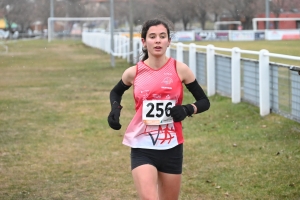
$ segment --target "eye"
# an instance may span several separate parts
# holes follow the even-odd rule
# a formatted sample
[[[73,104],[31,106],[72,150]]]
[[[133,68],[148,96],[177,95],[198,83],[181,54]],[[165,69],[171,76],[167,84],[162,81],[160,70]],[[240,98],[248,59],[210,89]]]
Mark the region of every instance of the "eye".
[[[160,33],[160,38],[163,39],[167,37],[167,34],[163,33],[161,35]]]

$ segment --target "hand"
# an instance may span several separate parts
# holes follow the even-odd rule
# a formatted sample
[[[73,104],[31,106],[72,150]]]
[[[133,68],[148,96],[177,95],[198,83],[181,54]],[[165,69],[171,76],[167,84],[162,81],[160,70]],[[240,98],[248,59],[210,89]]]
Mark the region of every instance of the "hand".
[[[115,130],[120,130],[121,128],[121,124],[119,122],[120,114],[122,107],[119,103],[115,102],[114,102],[112,106],[112,109],[110,113],[109,114],[108,119],[108,123],[111,128]]]
[[[174,121],[175,122],[179,122],[185,119],[187,115],[188,116],[191,116],[193,114],[194,110],[193,106],[189,104],[187,105],[177,105],[171,108],[170,113]]]

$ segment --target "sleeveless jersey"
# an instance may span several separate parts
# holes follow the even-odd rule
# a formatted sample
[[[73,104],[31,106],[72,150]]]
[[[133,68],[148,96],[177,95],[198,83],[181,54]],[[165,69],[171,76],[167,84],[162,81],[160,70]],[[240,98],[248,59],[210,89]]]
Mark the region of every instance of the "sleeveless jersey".
[[[146,65],[143,61],[138,62],[136,74],[133,85],[134,96],[136,113],[127,128],[123,140],[123,144],[135,148],[158,149],[168,149],[184,142],[182,131],[182,126],[181,122],[173,122],[171,116],[171,123],[167,122],[167,124],[155,125],[146,125],[142,119],[143,112],[143,102],[165,102],[171,101],[176,105],[181,105],[183,97],[183,87],[176,70],[176,60],[170,57],[166,64],[162,68],[155,70]],[[157,113],[169,113],[167,106],[159,105],[158,106],[154,103],[151,111],[150,108],[148,114]]]

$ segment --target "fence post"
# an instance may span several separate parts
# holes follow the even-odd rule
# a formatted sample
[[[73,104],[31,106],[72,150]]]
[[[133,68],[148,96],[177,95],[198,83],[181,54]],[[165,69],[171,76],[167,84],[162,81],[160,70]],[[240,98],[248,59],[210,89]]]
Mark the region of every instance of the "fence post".
[[[183,45],[180,41],[178,44],[177,42],[176,51],[176,60],[182,62],[183,62]]]
[[[135,64],[138,56],[138,44],[136,40],[135,39],[134,37],[132,41],[133,43],[133,47],[132,51],[133,49],[132,63],[133,64]]]
[[[118,54],[117,53],[118,49],[118,40],[117,36],[114,36],[114,46],[113,51],[114,49],[113,54]],[[109,43],[111,43],[110,40]],[[115,55],[113,56],[116,57]],[[112,50],[112,49],[111,48],[111,50]]]
[[[117,49],[118,51],[116,52],[120,55],[117,57],[121,58],[122,56],[121,52],[122,54],[122,40],[121,36],[117,36],[118,40],[118,44]]]
[[[118,36],[114,36],[115,40],[115,46],[114,50],[117,55],[118,55],[119,51],[119,41]],[[115,57],[120,57],[118,56],[117,56]]]
[[[106,53],[110,53],[111,46],[110,41],[110,37],[112,36],[108,35],[106,36],[105,45],[105,51]]]
[[[260,50],[259,55],[259,91],[260,115],[263,116],[270,114],[270,79],[269,62],[269,58],[268,54],[269,52],[270,51],[262,49],[264,50]]]
[[[130,39],[128,38],[126,39],[127,43],[127,51],[126,49],[127,56],[126,54],[127,58],[127,63],[130,63],[130,55],[131,57],[130,50]]]
[[[101,44],[100,36],[99,35],[95,35],[93,38],[95,39],[95,44],[96,48],[101,49],[101,47],[100,42]]]
[[[231,65],[231,81],[232,99],[232,103],[240,103],[241,99],[241,77],[240,60],[241,56],[240,49],[236,47],[235,46],[232,50]]]
[[[122,36],[122,53],[121,51],[122,55],[122,58],[125,59],[126,57],[127,47],[127,43],[126,45],[127,41],[126,39],[128,38],[126,36]]]
[[[206,63],[207,65],[207,95],[210,96],[215,95],[215,53],[214,46],[212,45],[207,45]]]
[[[196,45],[194,43],[190,43],[189,46],[189,66],[192,71],[196,77]]]

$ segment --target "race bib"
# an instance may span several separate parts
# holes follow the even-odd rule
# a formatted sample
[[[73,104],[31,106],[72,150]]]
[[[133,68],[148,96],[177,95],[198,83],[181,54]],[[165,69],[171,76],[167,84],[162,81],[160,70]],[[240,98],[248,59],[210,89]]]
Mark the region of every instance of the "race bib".
[[[143,122],[147,125],[159,125],[173,123],[173,118],[172,118],[170,113],[170,109],[175,106],[175,100],[144,100],[143,103],[142,118]]]

